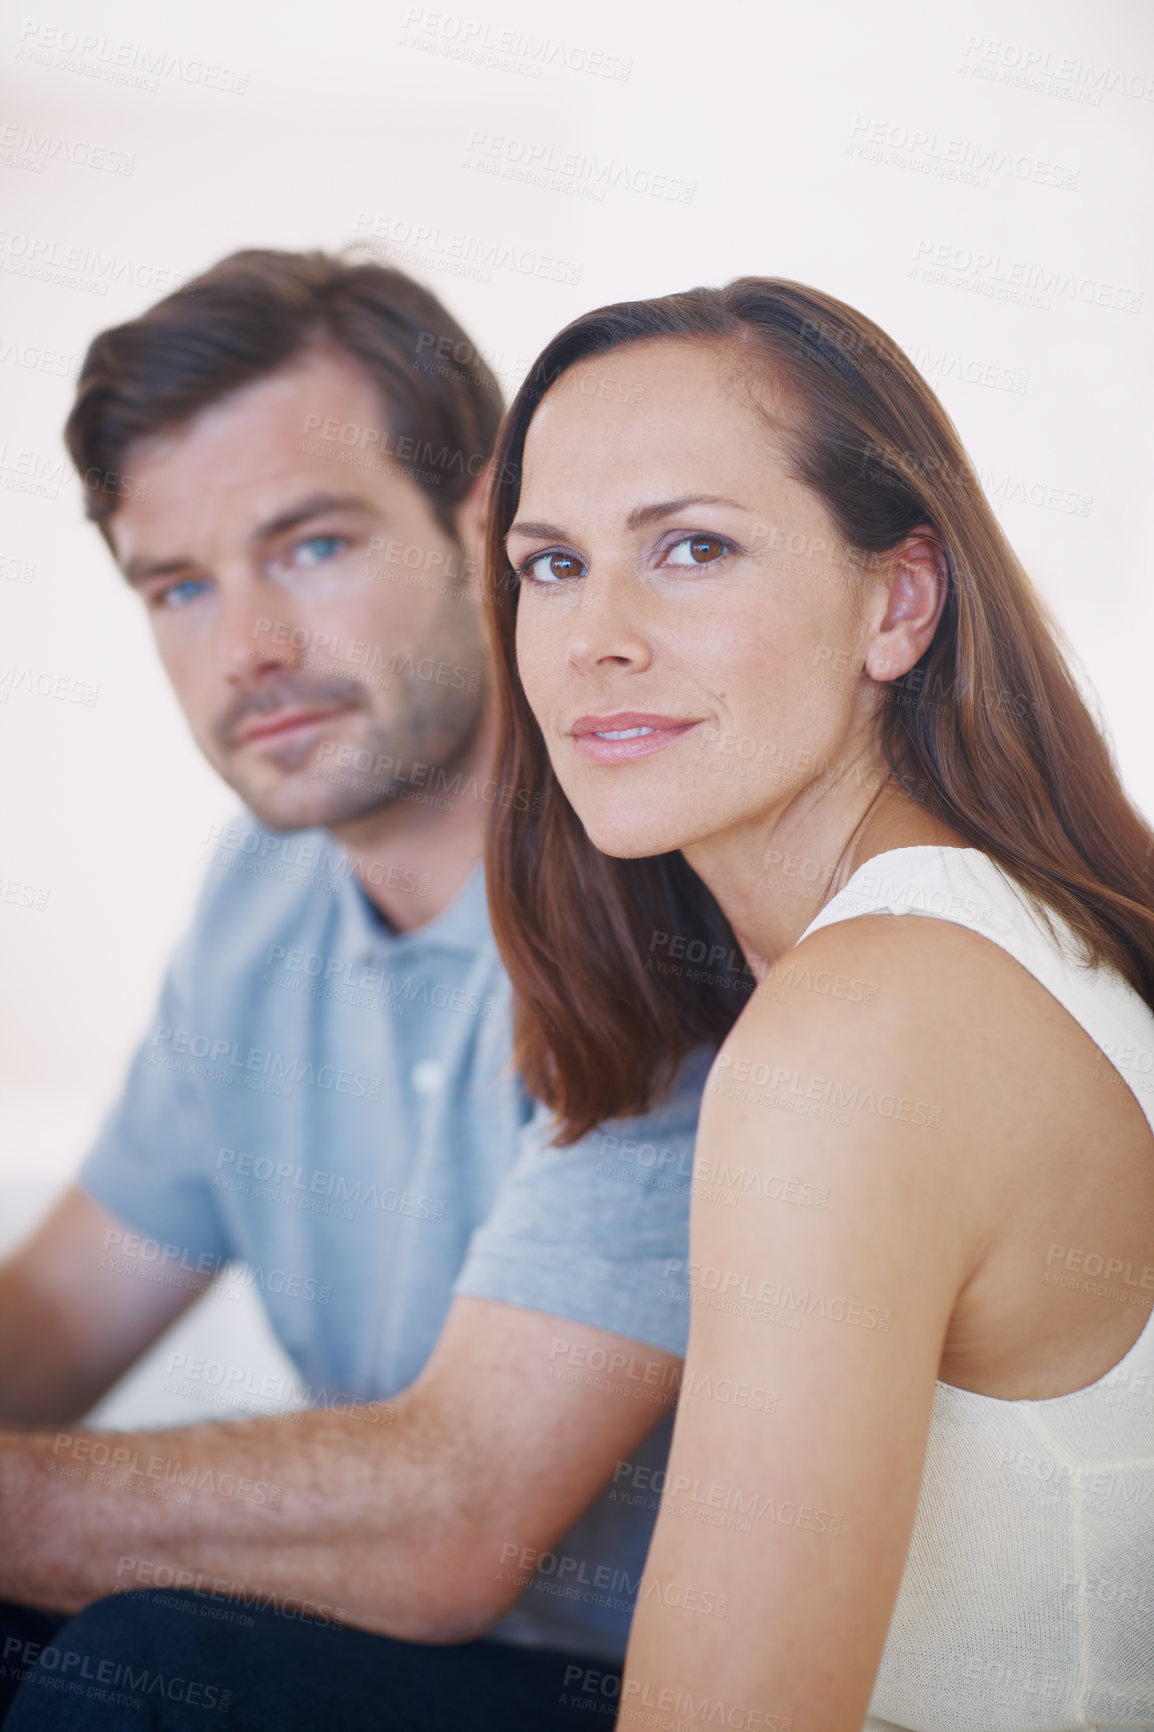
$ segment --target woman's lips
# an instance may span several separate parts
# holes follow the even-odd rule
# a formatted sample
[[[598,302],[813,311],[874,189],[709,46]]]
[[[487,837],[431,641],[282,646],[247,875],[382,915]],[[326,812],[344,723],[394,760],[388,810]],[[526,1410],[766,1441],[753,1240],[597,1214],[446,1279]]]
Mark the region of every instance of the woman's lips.
[[[666,747],[700,724],[696,720],[633,712],[624,712],[605,716],[583,716],[571,725],[570,732],[576,754],[588,761],[607,764],[625,762],[650,755]]]

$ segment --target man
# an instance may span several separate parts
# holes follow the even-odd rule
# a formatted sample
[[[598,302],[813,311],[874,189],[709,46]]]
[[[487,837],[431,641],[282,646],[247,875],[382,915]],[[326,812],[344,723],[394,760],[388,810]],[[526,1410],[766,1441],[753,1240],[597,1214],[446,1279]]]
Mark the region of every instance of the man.
[[[89,349],[67,435],[97,525],[147,611],[161,658],[200,748],[248,808],[227,831],[126,1087],[74,1185],[0,1278],[0,1518],[3,1685],[29,1672],[10,1723],[174,1724],[230,1699],[237,1725],[360,1724],[371,1701],[377,1725],[454,1725],[465,1695],[471,1726],[581,1724],[611,1703],[612,1680],[653,1517],[668,1428],[652,1429],[675,1395],[686,1310],[666,1265],[683,1238],[701,1063],[653,1116],[559,1151],[509,1068],[508,990],[489,933],[478,858],[490,806],[537,796],[492,782],[484,639],[473,579],[480,547],[484,467],[501,408],[496,382],[462,331],[429,293],[393,270],[311,254],[238,253]],[[75,1423],[232,1259],[240,1259],[310,1392],[307,1410],[156,1433],[92,1434]],[[169,1688],[174,1654],[189,1676],[178,1698]]]

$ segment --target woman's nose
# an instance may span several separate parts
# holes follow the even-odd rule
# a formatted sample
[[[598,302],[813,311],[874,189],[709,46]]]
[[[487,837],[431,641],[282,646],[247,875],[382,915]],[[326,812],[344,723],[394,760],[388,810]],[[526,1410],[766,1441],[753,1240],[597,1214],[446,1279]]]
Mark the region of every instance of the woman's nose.
[[[567,648],[569,662],[583,671],[591,671],[599,665],[613,664],[622,667],[640,667],[647,664],[651,655],[642,600],[634,591],[635,587],[625,575],[603,571],[585,578],[570,605],[572,609]]]

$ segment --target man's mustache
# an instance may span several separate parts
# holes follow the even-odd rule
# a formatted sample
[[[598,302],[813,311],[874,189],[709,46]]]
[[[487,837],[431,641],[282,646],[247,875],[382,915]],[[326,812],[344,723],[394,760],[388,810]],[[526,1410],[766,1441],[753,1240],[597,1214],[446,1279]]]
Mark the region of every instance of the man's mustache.
[[[257,685],[240,688],[215,723],[213,731],[219,743],[225,746],[236,745],[238,732],[253,718],[268,716],[281,711],[321,709],[337,705],[349,708],[359,707],[362,700],[360,682],[343,676],[309,674],[296,669],[280,673],[267,674]]]

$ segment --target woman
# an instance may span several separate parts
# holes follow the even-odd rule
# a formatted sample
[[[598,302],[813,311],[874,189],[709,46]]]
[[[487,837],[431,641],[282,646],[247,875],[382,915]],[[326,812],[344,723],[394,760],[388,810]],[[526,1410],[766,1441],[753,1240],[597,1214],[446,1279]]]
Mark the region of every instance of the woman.
[[[1151,831],[1126,800],[1107,750],[943,410],[903,354],[868,320],[832,298],[790,282],[748,279],[582,317],[547,346],[511,410],[498,454],[489,575],[504,708],[501,781],[545,791],[541,812],[503,809],[488,863],[496,926],[520,1001],[518,1064],[558,1115],[560,1140],[652,1100],[690,1046],[724,1039],[702,1104],[687,1281],[692,1327],[667,1493],[643,1581],[622,1697],[622,1725],[870,1729],[1154,1727],[1154,923]],[[743,1384],[775,1392],[772,1418],[736,1398]]]

